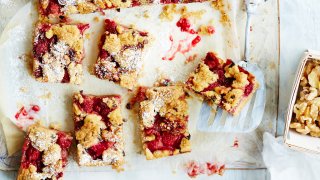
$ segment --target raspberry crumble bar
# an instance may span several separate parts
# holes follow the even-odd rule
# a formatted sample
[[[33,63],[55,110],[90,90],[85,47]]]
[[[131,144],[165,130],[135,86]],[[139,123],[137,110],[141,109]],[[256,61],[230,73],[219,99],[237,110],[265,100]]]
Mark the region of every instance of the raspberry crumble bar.
[[[224,61],[216,56],[214,52],[209,52],[204,59],[198,66],[194,72],[190,75],[186,83],[187,88],[197,94],[211,105],[215,104],[217,105],[229,113],[233,115],[237,115],[247,102],[252,96],[255,92],[259,86],[258,82],[256,81],[255,76],[247,71],[241,67],[235,64],[229,59]]]
[[[39,0],[39,11],[42,16],[49,17],[56,17],[65,15],[76,14],[84,14],[91,13],[108,9],[126,8],[131,7],[146,5],[153,4],[176,4],[185,3],[202,2],[208,0]]]
[[[38,23],[35,29],[35,35],[33,45],[33,74],[36,79],[41,82],[64,83],[80,84],[82,80],[82,61],[84,57],[84,43],[83,34],[86,29],[89,28],[89,24],[67,24],[59,23],[61,24]]]
[[[130,89],[134,88],[137,84],[139,73],[142,67],[142,61],[145,48],[149,41],[148,33],[139,31],[138,30],[120,25],[109,19],[105,19],[105,32],[101,39],[99,47],[100,51],[98,59],[95,65],[95,73],[98,78],[102,79],[106,79],[114,82],[118,84],[123,87]]]
[[[22,148],[22,155],[21,164],[18,175],[17,180],[27,180],[50,179],[60,179],[63,175],[63,171],[67,163],[68,151],[72,143],[72,137],[70,134],[60,131],[52,129],[49,129],[40,125],[40,123],[35,123],[34,125],[30,126]]]
[[[154,87],[149,88],[143,87],[139,87],[138,92],[135,98],[136,102],[139,102],[139,108],[140,124],[144,154],[148,160],[168,156],[189,152],[191,151],[190,139],[190,135],[188,131],[188,106],[185,92],[182,86],[176,85],[168,85],[170,86]]]
[[[113,168],[120,169],[122,164],[124,163],[124,158],[125,154],[124,152],[123,129],[123,120],[120,109],[121,99],[120,95],[112,95],[100,96],[86,95],[81,92],[74,95],[73,104],[75,131],[78,161],[79,165],[88,166],[101,166],[112,165]]]

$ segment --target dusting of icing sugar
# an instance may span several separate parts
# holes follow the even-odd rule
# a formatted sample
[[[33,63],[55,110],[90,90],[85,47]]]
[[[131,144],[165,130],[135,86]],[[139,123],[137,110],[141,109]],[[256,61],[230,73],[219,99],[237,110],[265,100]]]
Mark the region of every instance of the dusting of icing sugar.
[[[141,59],[142,51],[142,50],[134,48],[130,48],[126,49],[121,53],[115,56],[115,61],[117,61],[120,65],[123,68],[129,70],[133,70],[140,69],[142,65]]]
[[[109,163],[113,164],[120,160],[119,156],[120,157],[121,157],[118,151],[113,149],[114,148],[108,148],[108,149],[104,151],[102,157],[103,161]]]
[[[84,150],[81,155],[80,157],[79,155],[79,164],[85,164],[89,163],[93,161],[91,156],[87,153],[84,151],[86,150]]]

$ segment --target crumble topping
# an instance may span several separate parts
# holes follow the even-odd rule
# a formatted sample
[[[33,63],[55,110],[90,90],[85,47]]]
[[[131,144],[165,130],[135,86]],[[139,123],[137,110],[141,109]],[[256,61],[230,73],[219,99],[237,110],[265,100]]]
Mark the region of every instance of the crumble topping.
[[[117,109],[113,111],[108,114],[109,121],[114,125],[118,126],[122,124],[123,122],[123,120],[121,114],[120,108],[117,108]]]
[[[234,82],[233,80],[232,87],[237,88],[243,88],[247,85],[249,84],[248,77],[248,75],[242,72],[240,72],[238,66],[234,66],[226,68],[225,76],[228,78],[232,77],[236,79],[235,80]]]
[[[105,129],[106,127],[106,126],[101,120],[101,116],[100,116],[93,114],[89,114],[85,117],[84,121],[84,125],[83,125],[80,130],[76,131],[76,138],[84,148],[88,148],[98,143],[101,131],[101,129]]]
[[[54,144],[48,148],[48,149],[44,151],[43,157],[42,161],[43,159],[43,164],[46,165],[52,164],[56,163],[60,158],[61,160],[61,149],[59,145],[55,144]]]
[[[180,148],[181,148],[181,152],[190,152],[191,150],[191,144],[189,140],[185,138],[184,137],[181,141]]]
[[[105,20],[106,26],[106,31],[104,35],[101,39],[101,45],[100,54],[96,64],[95,65],[95,73],[97,77],[103,79],[107,79],[116,83],[123,87],[131,89],[137,85],[138,74],[140,69],[142,69],[142,61],[145,45],[149,43],[149,39],[147,33],[139,31],[130,27],[125,27],[125,26],[116,24],[114,21],[107,19]]]
[[[218,75],[213,73],[214,72],[210,71],[209,67],[203,63],[202,62],[196,72],[191,74],[192,79],[193,83],[193,89],[200,92],[201,91],[207,87],[212,83],[213,83],[218,80]]]
[[[29,138],[31,141],[33,146],[40,151],[42,151],[46,150],[55,143],[58,137],[57,136],[55,131],[44,128],[39,126],[33,125],[29,127]]]

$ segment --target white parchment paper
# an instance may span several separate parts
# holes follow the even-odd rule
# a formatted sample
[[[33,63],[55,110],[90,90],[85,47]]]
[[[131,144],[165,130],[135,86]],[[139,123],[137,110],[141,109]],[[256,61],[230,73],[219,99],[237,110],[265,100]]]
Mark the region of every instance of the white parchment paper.
[[[19,11],[6,28],[0,40],[0,52],[1,56],[0,77],[1,86],[0,90],[3,95],[0,102],[1,119],[7,142],[8,150],[12,152],[22,145],[23,136],[21,132],[13,126],[14,116],[21,105],[38,104],[41,108],[38,118],[44,121],[47,125],[51,122],[60,122],[64,131],[72,131],[73,127],[71,97],[73,93],[83,89],[85,93],[100,95],[105,94],[121,94],[123,98],[123,106],[122,111],[127,121],[124,126],[126,159],[125,170],[134,170],[156,169],[181,170],[184,163],[193,160],[204,162],[208,161],[213,162],[226,163],[228,168],[235,167],[263,167],[262,159],[260,154],[262,141],[260,135],[221,133],[201,133],[196,130],[196,122],[198,118],[201,102],[193,98],[189,100],[190,113],[189,128],[191,134],[192,152],[181,155],[149,161],[140,153],[139,133],[137,129],[137,116],[124,108],[128,98],[128,91],[110,82],[98,79],[90,73],[98,52],[97,45],[100,36],[103,32],[103,19],[107,17],[126,25],[133,24],[139,29],[149,31],[154,38],[153,44],[148,51],[145,58],[143,76],[140,81],[141,85],[152,85],[159,75],[165,74],[175,81],[184,80],[189,73],[194,69],[201,58],[205,56],[206,52],[214,50],[220,57],[240,60],[240,46],[238,38],[236,16],[242,13],[243,6],[237,1],[230,1],[225,7],[231,20],[231,26],[223,26],[220,22],[220,13],[212,8],[208,3],[198,3],[186,5],[189,10],[198,10],[205,9],[206,13],[201,20],[191,21],[195,28],[201,24],[206,24],[212,19],[216,31],[213,36],[202,36],[202,40],[189,54],[198,53],[198,58],[192,63],[185,65],[186,56],[178,54],[173,61],[166,61],[160,60],[169,48],[169,35],[174,33],[174,37],[181,38],[185,35],[179,31],[175,24],[179,20],[177,15],[173,21],[163,23],[158,17],[161,11],[162,6],[153,6],[124,9],[119,12],[111,10],[102,15],[98,13],[86,15],[74,15],[74,19],[89,23],[91,27],[89,31],[90,37],[85,46],[87,56],[84,60],[84,82],[79,86],[64,84],[38,83],[28,73],[27,63],[17,57],[29,53],[32,47],[32,31],[36,16],[33,6],[29,4]],[[72,157],[67,169],[74,171],[104,171],[109,168],[79,168]],[[150,18],[142,18],[141,13],[148,10]],[[234,148],[233,144],[236,138],[239,142],[239,148]],[[93,21],[94,17],[99,17],[99,22]],[[42,98],[50,93],[51,98]],[[18,141],[11,141],[15,137]]]

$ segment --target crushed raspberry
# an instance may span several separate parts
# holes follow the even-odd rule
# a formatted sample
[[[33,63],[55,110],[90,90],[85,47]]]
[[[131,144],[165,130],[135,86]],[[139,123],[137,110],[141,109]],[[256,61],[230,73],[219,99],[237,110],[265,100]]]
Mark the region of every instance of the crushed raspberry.
[[[187,166],[187,172],[188,176],[193,178],[201,174],[204,174],[205,173],[205,169],[201,164],[194,161],[192,161],[188,163]]]
[[[147,88],[145,87],[139,87],[136,94],[130,101],[131,102],[127,104],[127,109],[131,109],[133,105],[134,106],[137,103],[139,103],[147,99],[146,94],[146,92]]]
[[[161,0],[161,4],[169,4],[173,3],[174,4],[179,3],[179,0]]]
[[[214,164],[207,162],[206,165],[208,171],[207,172],[208,175],[217,174],[219,171],[219,169],[216,164]]]
[[[62,80],[61,79],[61,83],[69,83],[70,81],[70,76],[67,68],[64,69],[65,73],[64,71],[64,76]]]
[[[191,46],[195,46],[201,41],[201,37],[199,36],[198,36],[197,37],[193,39],[191,44],[193,45]]]
[[[80,31],[80,32],[83,36],[84,31],[88,29],[90,26],[89,24],[78,24],[77,26]]]
[[[105,58],[109,57],[109,53],[105,50],[100,48],[100,53],[99,57],[102,59],[107,59]]]
[[[117,25],[116,22],[113,21],[109,19],[106,19],[105,22],[106,27],[106,31],[108,31],[108,32],[113,34],[117,34],[117,30],[116,29]]]
[[[234,142],[232,147],[238,148],[239,146],[239,142],[237,138],[235,138]]]
[[[151,152],[155,152],[154,151],[162,149],[164,146],[162,142],[161,137],[157,137],[156,139],[147,143],[148,148]]]
[[[100,158],[98,159],[102,159],[102,156],[103,152],[114,145],[114,142],[104,141],[101,142],[93,146],[88,149],[87,150],[87,151],[94,160]]]
[[[73,140],[69,138],[66,134],[62,132],[58,132],[57,135],[58,135],[57,144],[63,149],[68,149],[71,145],[72,141]]]
[[[61,155],[62,161],[62,165],[64,168],[67,164],[68,153],[67,149],[61,149]]]
[[[28,168],[30,164],[34,165],[34,166],[38,167],[40,160],[41,162],[41,152],[33,147],[28,139],[27,141],[26,139],[23,150],[26,150],[23,153],[23,158],[21,163],[22,163],[23,168]],[[38,169],[40,168],[36,168]]]
[[[196,34],[196,32],[192,29],[190,29],[191,25],[188,19],[186,18],[180,18],[180,19],[176,24],[177,28],[178,26],[182,32],[187,32],[191,34]]]
[[[214,34],[215,32],[215,30],[213,26],[207,26],[207,32],[210,34]]]
[[[40,107],[37,105],[33,105],[32,108],[32,110],[36,112],[40,111]]]
[[[59,14],[60,10],[60,6],[59,6],[58,2],[54,1],[49,1],[49,4],[47,8],[47,14]]]
[[[41,27],[39,29],[40,32],[44,33],[50,29],[51,27],[51,25],[46,23],[42,24],[41,23]]]
[[[252,93],[254,85],[253,87],[253,83],[250,83],[245,87],[244,96],[248,96]]]

